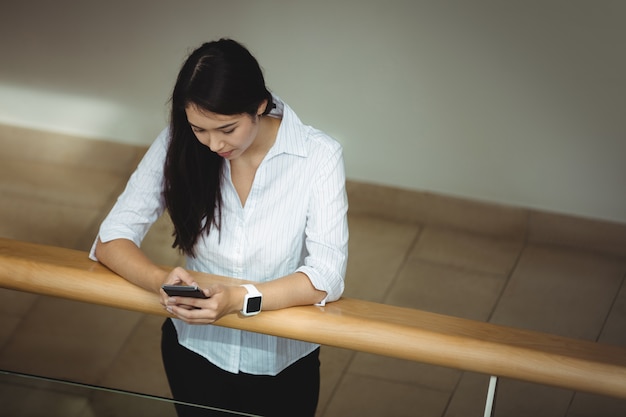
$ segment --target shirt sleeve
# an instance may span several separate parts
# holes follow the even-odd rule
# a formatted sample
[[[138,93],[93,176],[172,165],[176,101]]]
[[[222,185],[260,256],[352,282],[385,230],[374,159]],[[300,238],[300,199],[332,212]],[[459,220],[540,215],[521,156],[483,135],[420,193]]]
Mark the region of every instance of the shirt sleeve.
[[[312,185],[313,189],[307,215],[306,236],[306,243],[307,255],[304,260],[304,265],[297,269],[308,276],[315,288],[326,292],[327,296],[319,305],[338,300],[343,293],[348,254],[348,229],[347,214],[348,204],[345,183],[345,174],[343,158],[341,147],[337,144],[332,153],[321,167]]]
[[[162,193],[163,187],[163,172],[169,135],[168,130],[164,129],[150,147],[129,180],[124,191],[118,198],[115,204],[101,225],[97,236],[93,244],[89,255],[90,259],[97,261],[95,254],[96,243],[99,239],[103,242],[119,239],[127,239],[132,241],[139,247],[143,239],[152,225],[164,211],[165,204]]]

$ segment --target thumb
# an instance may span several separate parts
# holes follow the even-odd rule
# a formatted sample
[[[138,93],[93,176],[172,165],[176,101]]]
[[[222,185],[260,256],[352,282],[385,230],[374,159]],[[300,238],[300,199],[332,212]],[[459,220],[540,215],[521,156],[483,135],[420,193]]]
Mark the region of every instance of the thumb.
[[[172,273],[177,280],[186,285],[197,285],[197,284],[194,280],[194,279],[189,272],[179,266],[172,271]]]

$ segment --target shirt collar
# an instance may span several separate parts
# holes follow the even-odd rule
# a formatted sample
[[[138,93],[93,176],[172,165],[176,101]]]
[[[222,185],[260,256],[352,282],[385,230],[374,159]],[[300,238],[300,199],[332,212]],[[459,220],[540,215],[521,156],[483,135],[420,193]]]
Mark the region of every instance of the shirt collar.
[[[307,157],[307,151],[305,143],[308,137],[310,128],[304,125],[292,109],[277,96],[273,95],[273,99],[276,107],[269,113],[270,116],[281,117],[282,119],[277,135],[276,140],[269,152],[269,156],[273,157],[282,153],[291,154],[303,157]]]

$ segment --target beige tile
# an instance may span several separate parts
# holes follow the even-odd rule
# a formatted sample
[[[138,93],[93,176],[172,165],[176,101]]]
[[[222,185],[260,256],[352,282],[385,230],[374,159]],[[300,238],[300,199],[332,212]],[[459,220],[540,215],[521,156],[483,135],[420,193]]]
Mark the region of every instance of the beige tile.
[[[572,397],[572,392],[566,390],[504,379],[499,379],[497,387],[493,416],[520,417],[560,417],[564,416]],[[489,383],[489,376],[465,372],[451,400],[444,417],[482,416],[484,411]]]
[[[604,343],[626,347],[626,280],[622,285],[622,286],[611,308],[610,312],[598,341]]]
[[[419,386],[445,392],[452,392],[463,372],[452,369],[420,363],[366,353],[358,352],[351,363],[348,372],[352,375],[357,375]]]
[[[505,284],[505,276],[473,272],[443,265],[432,264],[418,260],[407,261],[384,301],[387,304],[423,310],[481,321],[486,321],[493,310]]]
[[[320,353],[320,361],[321,365],[320,372],[320,391],[318,407],[316,415],[321,416],[332,398],[341,379],[345,373],[348,366],[355,354],[355,351],[327,346],[322,346]]]
[[[323,417],[344,417],[349,416],[372,417],[390,416],[397,417],[438,417],[442,415],[450,394],[413,385],[354,375],[347,375],[341,384],[325,412]]]
[[[6,289],[0,289],[0,356],[2,349],[6,344],[20,324],[22,320],[39,296],[39,295]]]
[[[77,247],[77,241],[81,233],[93,225],[98,216],[98,212],[92,208],[88,208],[48,202],[25,196],[11,195],[0,191],[0,236],[8,238],[69,248],[84,249]]]
[[[171,398],[171,394],[161,359],[161,326],[164,321],[163,317],[143,315],[138,324],[121,347],[120,351],[106,371],[104,376],[97,385],[152,395]]]
[[[464,372],[454,392],[451,397],[446,412],[442,415],[445,417],[456,417],[479,416],[484,415],[485,405],[487,397],[487,391],[489,388],[489,375],[485,375],[468,372]],[[492,413],[494,417],[501,416],[497,413]]]
[[[21,318],[29,311],[39,296],[35,294],[12,290],[8,289],[0,288],[0,315],[17,317]]]
[[[111,364],[123,345],[134,330],[140,318],[138,313],[60,299],[42,296],[24,318],[21,324],[3,350],[0,359],[0,369],[5,369],[81,382],[94,383],[99,380]]]
[[[421,234],[410,257],[418,259],[475,271],[493,274],[508,275],[511,271],[523,246],[523,242],[493,238],[447,229],[426,227]]]
[[[132,171],[136,165],[139,157],[145,152],[145,147],[84,138],[71,135],[40,131],[26,128],[0,124],[0,154],[3,158],[15,160],[47,162],[61,164],[67,166],[84,167],[94,170],[103,170],[121,173],[126,173]]]
[[[532,211],[529,220],[529,241],[533,243],[570,246],[592,251],[599,251],[619,256],[626,257],[626,224],[577,217],[554,213]]]
[[[621,417],[626,416],[626,400],[624,399],[595,395],[584,393],[576,393],[567,413],[567,417]]]
[[[63,205],[78,206],[97,209],[107,203],[126,181],[126,175],[112,173],[107,171],[93,170],[87,167],[73,167],[66,165],[42,162],[24,161],[0,159],[0,190],[10,196],[14,195],[32,198],[34,200]]]
[[[535,384],[507,379],[499,379],[495,407],[496,415],[509,416],[534,416],[559,417],[564,415],[568,408],[573,396],[573,392],[568,390]]]
[[[528,212],[524,209],[431,193],[351,181],[347,181],[347,188],[350,205],[350,212],[354,214],[364,214],[404,222],[432,225],[438,225],[470,232],[481,233],[513,239],[522,239],[526,232]]]
[[[77,417],[98,417],[94,412],[91,405],[90,406],[85,408]]]
[[[21,322],[21,318],[13,316],[4,315],[0,315],[0,355],[1,357],[2,350],[11,338]]]
[[[503,293],[491,321],[495,323],[531,329],[570,337],[594,340],[598,337],[626,271],[624,263],[613,259],[577,251],[567,251],[544,247],[529,246],[524,252],[513,275]]]
[[[347,268],[345,297],[355,298],[373,301],[381,301],[401,266],[418,232],[418,227],[371,217],[351,215],[349,219],[350,235],[348,267]]]

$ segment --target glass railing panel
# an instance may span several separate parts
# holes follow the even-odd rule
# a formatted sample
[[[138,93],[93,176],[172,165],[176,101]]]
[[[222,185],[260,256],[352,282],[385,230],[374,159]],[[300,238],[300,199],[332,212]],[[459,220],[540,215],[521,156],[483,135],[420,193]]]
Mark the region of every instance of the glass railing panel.
[[[161,417],[177,417],[176,407],[184,407],[187,412],[193,412],[194,416],[210,417],[253,416],[255,415],[197,405],[179,403],[167,398],[73,382],[57,379],[0,370],[0,416],[25,417],[132,417],[140,416]]]

